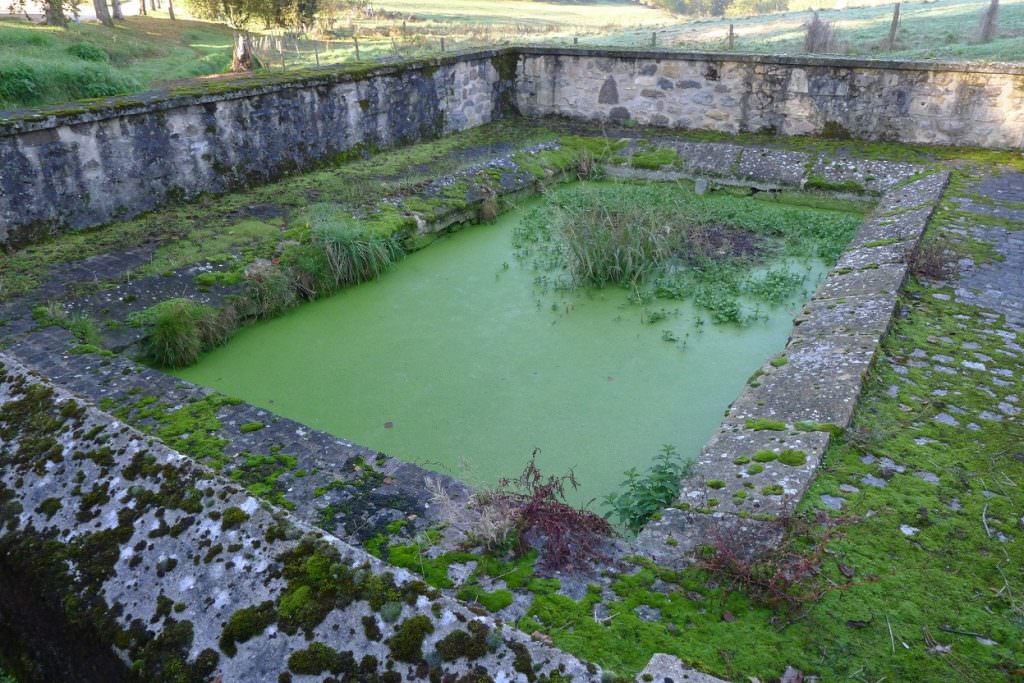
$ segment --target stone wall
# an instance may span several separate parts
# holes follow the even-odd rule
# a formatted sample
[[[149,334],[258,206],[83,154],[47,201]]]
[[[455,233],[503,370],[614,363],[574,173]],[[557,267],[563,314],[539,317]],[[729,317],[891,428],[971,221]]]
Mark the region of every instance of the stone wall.
[[[368,148],[388,147],[452,133],[491,121],[510,98],[500,83],[501,60],[494,51],[461,57],[370,69],[359,74],[326,72],[219,93],[115,99],[104,105],[68,112],[48,112],[0,121],[0,246],[32,242],[54,231],[89,227],[135,215],[174,200],[186,199],[203,192],[222,192],[248,184],[265,182],[287,171],[308,168],[316,162],[361,146]]]
[[[1024,67],[1007,65],[950,64],[814,57],[810,58],[749,55],[532,48],[521,53],[515,98],[521,113],[533,116],[556,115],[567,117],[678,128],[705,129],[729,133],[762,132],[795,135],[848,136],[859,139],[897,141],[907,143],[1024,149]]]
[[[1024,149],[1024,68],[1018,66],[892,62],[869,60],[529,47],[461,54],[439,59],[369,68],[357,72],[325,70],[257,77],[240,85],[197,86],[192,92],[157,93],[0,117],[0,247],[34,242],[51,233],[100,225],[206,192],[222,192],[306,168],[352,149],[386,147],[442,135],[486,123],[518,109],[520,113],[728,132],[771,132],[788,135],[826,135],[916,143]]]

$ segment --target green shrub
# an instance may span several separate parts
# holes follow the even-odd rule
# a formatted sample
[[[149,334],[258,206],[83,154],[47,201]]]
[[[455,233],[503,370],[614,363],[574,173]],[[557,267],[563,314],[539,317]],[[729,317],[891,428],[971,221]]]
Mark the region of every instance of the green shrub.
[[[211,307],[188,299],[181,298],[164,301],[133,317],[131,322],[148,327],[148,332],[142,341],[143,356],[156,365],[168,367],[184,367],[196,361],[201,353],[224,342],[234,329],[235,321],[231,313],[222,313]]]
[[[86,61],[105,63],[109,61],[109,55],[101,48],[90,43],[75,43],[68,46],[66,51],[73,56]]]
[[[625,490],[621,493],[608,495],[604,501],[609,508],[608,517],[613,516],[633,533],[637,532],[656,514],[673,503],[679,495],[681,480],[693,473],[693,459],[684,459],[672,445],[665,445],[647,472],[642,475],[633,467],[625,473],[626,478],[622,485]]]

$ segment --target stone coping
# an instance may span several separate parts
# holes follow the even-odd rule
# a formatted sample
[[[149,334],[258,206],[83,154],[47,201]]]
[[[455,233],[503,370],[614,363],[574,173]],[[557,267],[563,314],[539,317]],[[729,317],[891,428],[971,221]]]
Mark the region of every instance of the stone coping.
[[[360,63],[353,65],[310,67],[287,72],[258,73],[252,76],[228,78],[221,81],[204,81],[198,78],[192,83],[166,90],[157,89],[129,95],[71,101],[66,103],[14,110],[0,111],[0,137],[17,135],[28,132],[143,113],[244,98],[288,90],[312,88],[385,76],[399,76],[411,72],[435,69],[446,65],[491,59],[514,54],[511,48],[455,51],[442,55],[401,61]]]
[[[198,79],[192,84],[168,90],[152,90],[141,93],[0,112],[0,137],[16,135],[32,131],[141,113],[247,97],[290,89],[315,87],[381,76],[390,76],[462,62],[490,59],[554,56],[575,57],[604,57],[612,59],[650,59],[834,68],[1024,75],[1024,65],[1015,63],[896,60],[810,55],[805,56],[731,52],[706,52],[640,48],[565,47],[526,44],[492,49],[469,49],[435,56],[382,63],[312,67],[281,73],[260,74],[250,77],[205,82]]]

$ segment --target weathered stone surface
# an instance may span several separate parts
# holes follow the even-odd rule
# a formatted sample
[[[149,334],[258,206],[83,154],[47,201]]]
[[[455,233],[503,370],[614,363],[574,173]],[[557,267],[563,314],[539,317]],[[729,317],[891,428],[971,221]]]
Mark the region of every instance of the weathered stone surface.
[[[637,683],[666,683],[670,680],[674,683],[725,683],[722,679],[697,671],[687,666],[679,659],[672,655],[658,653],[654,655],[641,673],[636,678]]]
[[[391,669],[405,680],[426,680],[475,671],[504,672],[504,680],[527,681],[521,662],[525,656],[539,672],[561,671],[573,681],[600,681],[600,671],[487,618],[425,586],[410,572],[395,568],[256,499],[238,487],[27,371],[8,357],[0,356],[0,597],[0,621],[18,624],[19,647],[33,654],[43,680],[82,681],[126,680],[130,661],[144,680],[164,680],[163,670],[189,670],[195,680],[275,682],[283,672],[314,673],[299,660],[312,648],[332,648],[331,661],[315,671],[344,670],[365,680]],[[468,630],[482,639],[481,647],[438,654],[439,643],[454,632]]]
[[[1014,114],[1024,100],[1024,73],[1017,67],[812,57],[795,57],[555,48],[522,49],[515,94],[520,110],[527,115],[554,115],[603,120],[610,119],[609,106],[596,98],[605,79],[614,78],[617,83],[617,105],[627,108],[638,123],[685,128],[704,128],[724,132],[770,132],[788,135],[828,135],[929,144],[947,144],[1020,149],[1024,143],[1024,120]],[[849,162],[847,181],[871,184],[871,161]],[[665,97],[645,98],[644,91],[660,89]],[[658,88],[664,78],[674,81],[674,88]]]

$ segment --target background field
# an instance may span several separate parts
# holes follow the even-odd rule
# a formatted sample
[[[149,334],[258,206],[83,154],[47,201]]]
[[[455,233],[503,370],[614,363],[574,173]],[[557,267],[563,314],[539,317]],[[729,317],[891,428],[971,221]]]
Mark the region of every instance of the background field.
[[[794,54],[803,52],[804,26],[811,16],[808,9],[759,16],[688,20],[663,10],[618,0],[566,3],[543,0],[385,0],[381,6],[324,5],[314,28],[304,35],[252,26],[257,55],[265,68],[281,70],[320,65],[404,59],[460,49],[521,43],[630,47],[725,51],[730,24],[734,28],[734,51]],[[11,109],[143,91],[182,79],[223,73],[229,67],[232,32],[220,24],[188,20],[169,21],[159,10],[148,17],[131,16],[111,29],[86,20],[59,30],[12,17],[0,21],[0,109]],[[987,0],[939,0],[905,3],[894,49],[886,43],[893,5],[886,4],[820,11],[821,18],[832,22],[837,36],[834,54],[917,59],[1024,61],[1024,0],[1003,0],[996,39],[985,44],[977,41],[978,25]],[[789,6],[804,7],[815,0],[793,0]]]

